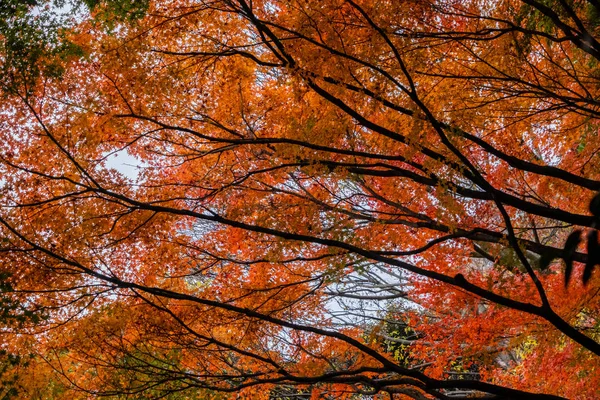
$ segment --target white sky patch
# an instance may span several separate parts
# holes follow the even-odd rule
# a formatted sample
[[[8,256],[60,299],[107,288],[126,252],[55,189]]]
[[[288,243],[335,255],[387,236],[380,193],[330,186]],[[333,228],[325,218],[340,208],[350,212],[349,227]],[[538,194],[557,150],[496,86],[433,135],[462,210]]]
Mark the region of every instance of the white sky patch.
[[[114,153],[107,157],[106,163],[107,167],[112,168],[116,170],[123,175],[130,179],[134,181],[138,178],[140,172],[143,167],[142,161],[129,154],[126,150],[121,150]]]

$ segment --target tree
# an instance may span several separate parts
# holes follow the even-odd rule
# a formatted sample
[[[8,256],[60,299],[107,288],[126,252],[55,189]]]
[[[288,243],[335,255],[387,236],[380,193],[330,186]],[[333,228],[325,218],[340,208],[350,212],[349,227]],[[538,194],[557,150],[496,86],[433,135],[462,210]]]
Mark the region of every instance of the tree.
[[[129,1],[85,2],[92,11],[59,32],[54,45],[41,44],[32,59],[3,57],[6,71],[28,71],[27,79],[4,81],[0,165],[3,178],[0,214],[4,317],[3,351],[26,364],[7,364],[7,378],[23,398],[86,398],[93,396],[145,398],[360,398],[546,398],[598,396],[600,336],[597,260],[598,213],[593,199],[600,186],[597,133],[600,45],[597,41],[600,4],[594,1],[543,0],[378,2],[345,0],[306,1],[176,0],[144,3],[140,9]],[[110,163],[115,153],[135,158],[138,174],[129,178]],[[7,11],[11,19],[36,14],[26,7]],[[43,382],[28,390],[29,381]]]

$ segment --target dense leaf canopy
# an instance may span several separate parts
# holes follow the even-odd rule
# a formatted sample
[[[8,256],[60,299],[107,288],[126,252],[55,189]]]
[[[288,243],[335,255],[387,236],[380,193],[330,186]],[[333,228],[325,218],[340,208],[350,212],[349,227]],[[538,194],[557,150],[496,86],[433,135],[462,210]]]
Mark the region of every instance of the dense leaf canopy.
[[[303,399],[600,398],[600,246],[598,239],[600,192],[600,3],[595,0],[325,0],[258,0],[56,1],[0,2],[0,175],[0,399],[166,398],[171,399]]]

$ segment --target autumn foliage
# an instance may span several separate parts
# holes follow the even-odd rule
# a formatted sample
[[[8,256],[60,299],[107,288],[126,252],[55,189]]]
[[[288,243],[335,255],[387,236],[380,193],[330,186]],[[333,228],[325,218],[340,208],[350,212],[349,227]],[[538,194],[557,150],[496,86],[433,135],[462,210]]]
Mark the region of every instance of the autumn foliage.
[[[600,3],[594,0],[419,0],[397,1],[343,0],[161,0],[146,2],[84,0],[57,11],[57,3],[38,1],[0,3],[1,98],[0,129],[0,399],[166,398],[171,399],[269,399],[600,398],[600,247],[598,243],[600,174]]]

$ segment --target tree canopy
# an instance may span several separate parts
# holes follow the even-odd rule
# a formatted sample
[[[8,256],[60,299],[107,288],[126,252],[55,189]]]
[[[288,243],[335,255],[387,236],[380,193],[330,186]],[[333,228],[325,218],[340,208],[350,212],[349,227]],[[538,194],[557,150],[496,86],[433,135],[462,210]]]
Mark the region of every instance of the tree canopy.
[[[600,398],[600,242],[600,135],[600,3],[595,0],[325,0],[33,1],[0,3],[0,175],[0,399],[164,398],[169,399],[303,399]],[[115,159],[131,159],[127,172]]]

